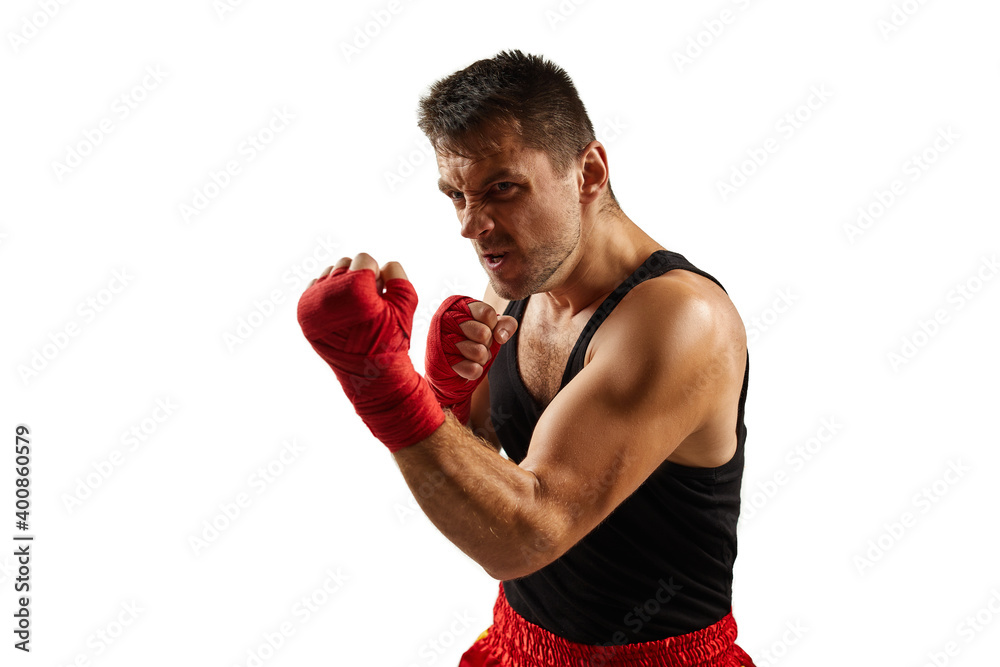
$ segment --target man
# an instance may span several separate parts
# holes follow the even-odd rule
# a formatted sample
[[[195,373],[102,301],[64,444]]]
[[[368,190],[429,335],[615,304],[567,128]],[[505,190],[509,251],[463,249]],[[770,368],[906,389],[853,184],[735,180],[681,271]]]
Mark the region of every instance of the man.
[[[722,286],[679,254],[665,249],[624,215],[611,189],[607,155],[567,74],[549,61],[514,50],[480,61],[437,82],[420,104],[420,126],[436,148],[441,190],[453,203],[464,237],[469,238],[490,280],[482,301],[456,295],[442,303],[430,325],[425,378],[416,373],[407,355],[416,295],[399,262],[380,265],[368,254],[342,258],[309,285],[299,302],[299,321],[312,346],[331,364],[361,418],[390,450],[424,512],[446,536],[501,583],[492,625],[465,654],[461,665],[753,665],[736,643],[731,591],[745,434],[743,419],[749,364],[743,323]]]

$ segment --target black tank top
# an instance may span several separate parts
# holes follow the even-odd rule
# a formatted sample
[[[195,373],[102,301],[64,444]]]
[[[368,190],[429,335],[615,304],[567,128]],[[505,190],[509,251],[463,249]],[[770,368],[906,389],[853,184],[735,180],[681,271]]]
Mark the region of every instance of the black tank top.
[[[737,551],[737,533],[746,431],[743,419],[748,382],[749,355],[738,405],[736,452],[730,461],[715,468],[697,468],[664,461],[643,484],[592,531],[553,563],[527,576],[502,582],[510,606],[527,620],[573,642],[588,644],[624,644],[651,641],[695,631],[718,621],[731,611],[732,574]],[[518,464],[525,458],[533,429],[543,410],[525,389],[517,367],[518,332],[502,347],[488,374],[491,412],[494,417],[496,434],[508,457]],[[587,347],[596,330],[630,289],[643,281],[677,268],[690,271],[722,284],[677,253],[658,249],[608,296],[586,324],[571,353],[561,383],[562,388],[582,369]],[[504,312],[521,321],[528,298],[510,302]]]

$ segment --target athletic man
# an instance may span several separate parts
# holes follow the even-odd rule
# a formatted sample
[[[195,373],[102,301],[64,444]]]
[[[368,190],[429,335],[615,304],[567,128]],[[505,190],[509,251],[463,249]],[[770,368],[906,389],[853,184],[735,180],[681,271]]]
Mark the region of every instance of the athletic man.
[[[610,187],[608,160],[569,76],[549,61],[513,50],[478,62],[436,83],[420,104],[420,125],[436,149],[441,191],[452,201],[463,237],[469,238],[490,280],[482,301],[455,295],[441,304],[429,328],[425,378],[415,371],[407,353],[416,295],[399,262],[378,263],[367,253],[341,259],[310,284],[299,301],[299,321],[312,346],[332,367],[362,420],[390,450],[424,512],[445,535],[501,583],[492,624],[464,655],[462,666],[607,665],[753,665],[738,645],[730,598],[746,431],[743,421],[749,362],[743,323],[720,283],[650,237],[623,213]]]

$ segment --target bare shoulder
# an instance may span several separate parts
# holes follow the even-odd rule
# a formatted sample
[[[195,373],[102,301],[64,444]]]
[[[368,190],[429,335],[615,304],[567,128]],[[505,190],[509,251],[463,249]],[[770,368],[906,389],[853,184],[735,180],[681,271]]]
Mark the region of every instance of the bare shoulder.
[[[502,315],[507,307],[509,301],[498,296],[493,289],[491,284],[488,281],[486,288],[484,297],[482,301],[490,305],[496,311],[497,315]]]
[[[651,330],[661,332],[674,340],[687,334],[696,336],[715,347],[717,352],[725,352],[741,360],[746,350],[746,331],[742,319],[727,293],[712,280],[694,272],[681,269],[675,269],[656,277],[646,280],[632,288],[596,332],[589,356],[596,352],[602,342],[609,342],[614,345],[633,339],[637,330]]]
[[[704,310],[718,326],[733,333],[741,332],[745,335],[743,322],[729,296],[719,285],[712,280],[695,272],[682,269],[675,269],[655,278],[646,281],[637,287],[646,286],[645,292],[637,292],[637,301],[644,298],[654,305],[665,305],[671,307],[692,307],[696,305]]]

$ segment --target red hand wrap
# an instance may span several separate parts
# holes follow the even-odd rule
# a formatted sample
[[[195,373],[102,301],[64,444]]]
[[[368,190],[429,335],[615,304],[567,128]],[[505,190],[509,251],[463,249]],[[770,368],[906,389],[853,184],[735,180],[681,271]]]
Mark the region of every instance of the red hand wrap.
[[[426,438],[445,421],[445,415],[427,382],[415,370],[408,354],[413,315],[417,304],[416,291],[408,280],[399,277],[385,281],[385,295],[378,294],[374,270],[350,270],[342,267],[321,278],[303,293],[298,303],[298,320],[305,336],[317,353],[331,366],[357,413],[375,436],[394,452]]]
[[[494,339],[490,348],[490,358],[483,366],[483,372],[477,380],[469,380],[457,374],[451,367],[466,359],[455,345],[468,338],[458,325],[474,318],[468,305],[478,300],[469,297],[456,295],[448,298],[439,307],[432,319],[429,330],[425,361],[425,376],[441,406],[449,408],[463,425],[467,423],[471,409],[471,396],[480,382],[484,380],[501,346],[500,342]]]

